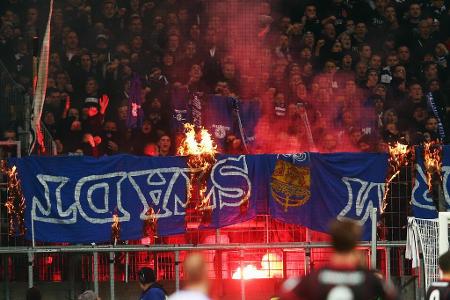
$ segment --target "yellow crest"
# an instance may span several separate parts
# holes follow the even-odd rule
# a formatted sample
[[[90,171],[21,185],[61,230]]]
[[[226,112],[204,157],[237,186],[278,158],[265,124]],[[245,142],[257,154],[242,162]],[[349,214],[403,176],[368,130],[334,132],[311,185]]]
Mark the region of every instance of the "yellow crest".
[[[310,198],[310,169],[307,167],[300,167],[286,161],[278,160],[275,165],[275,169],[272,175],[271,187],[273,199],[283,207],[285,212],[287,212],[289,207],[297,207],[305,204]]]

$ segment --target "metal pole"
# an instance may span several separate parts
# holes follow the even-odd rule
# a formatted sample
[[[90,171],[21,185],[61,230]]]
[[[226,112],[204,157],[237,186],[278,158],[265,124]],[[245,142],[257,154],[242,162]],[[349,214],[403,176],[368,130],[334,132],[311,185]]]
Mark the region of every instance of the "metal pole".
[[[129,270],[129,252],[126,252],[125,261],[125,283],[128,283],[129,272],[128,268]]]
[[[177,292],[180,288],[179,264],[179,251],[175,251],[175,284],[176,290]]]
[[[109,252],[109,258],[110,276],[110,300],[115,300],[115,291],[114,282],[115,278],[114,265],[114,252]]]
[[[304,273],[304,275],[306,275],[310,273],[311,269],[311,248],[307,247],[308,248],[305,248]],[[311,236],[310,232],[308,228],[306,228],[306,233],[305,231],[306,237],[306,242],[309,243],[311,242]]]
[[[242,249],[240,252],[240,264],[241,282],[241,300],[245,300],[246,299],[245,294],[245,287],[244,270],[244,262],[243,264],[244,254]]]
[[[377,252],[376,254],[377,248],[376,230],[377,228],[377,208],[372,208],[371,215],[372,224],[371,225],[371,267],[372,269],[376,269],[377,257]]]
[[[98,295],[99,295],[99,291],[98,274],[98,252],[94,252],[93,255],[93,265],[94,271],[93,269],[94,275],[94,292]]]
[[[34,254],[30,252],[28,252],[28,286],[29,288],[33,287],[33,266]]]
[[[390,276],[391,260],[391,248],[387,247],[386,248],[386,280],[390,281]]]

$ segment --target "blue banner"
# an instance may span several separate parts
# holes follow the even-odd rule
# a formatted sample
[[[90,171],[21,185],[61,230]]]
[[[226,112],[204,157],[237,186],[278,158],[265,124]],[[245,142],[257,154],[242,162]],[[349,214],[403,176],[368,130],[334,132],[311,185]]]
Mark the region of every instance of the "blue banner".
[[[112,214],[117,213],[121,226],[120,240],[142,239],[145,215],[151,206],[156,213],[158,235],[163,236],[184,233],[186,229],[185,214],[187,185],[191,172],[186,163],[186,157],[139,157],[127,155],[116,155],[107,157],[95,158],[83,156],[71,157],[27,157],[8,161],[17,166],[26,201],[26,237],[31,240],[33,231],[36,240],[50,242],[95,243],[111,241]],[[259,214],[269,214],[273,217],[286,222],[307,226],[315,230],[326,232],[330,220],[336,218],[354,218],[370,226],[370,207],[379,207],[383,192],[387,158],[385,154],[328,154],[304,153],[293,155],[251,155],[231,156],[219,155],[208,180],[206,194],[212,207],[211,221],[203,224],[199,228],[218,228],[249,220]],[[247,209],[242,208],[247,198],[249,202]],[[364,239],[370,239],[370,232],[366,231]]]
[[[205,111],[204,112],[204,121],[203,125],[212,135],[214,139],[220,150],[224,149],[225,145],[225,140],[228,133],[233,132],[234,134],[233,119],[233,105],[234,99],[230,97],[218,96],[213,96],[208,99]]]
[[[428,189],[427,178],[427,174],[424,166],[423,149],[420,147],[416,147],[416,162],[415,182],[412,194],[411,204],[414,217],[427,219],[438,218],[438,213],[431,194]],[[450,146],[443,146],[442,153],[442,178],[444,195],[447,205],[447,212],[450,208],[449,202],[450,202],[449,192],[450,188],[450,183],[448,180],[448,176],[450,172]]]
[[[358,220],[364,225],[364,239],[370,239],[371,234],[370,229],[371,222],[370,215],[372,207],[379,208],[384,194],[385,180],[387,169],[387,154],[347,153],[324,154],[314,153],[306,153],[302,155],[295,155],[286,162],[277,161],[271,184],[272,188],[269,207],[271,216],[287,223],[300,224],[314,230],[327,232],[330,221],[337,218],[348,218]]]

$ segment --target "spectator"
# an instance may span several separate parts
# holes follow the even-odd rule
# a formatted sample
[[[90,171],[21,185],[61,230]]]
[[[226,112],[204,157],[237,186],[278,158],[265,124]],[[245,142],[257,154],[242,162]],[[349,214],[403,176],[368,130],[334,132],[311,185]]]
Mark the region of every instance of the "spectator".
[[[372,272],[360,265],[360,256],[356,248],[357,243],[360,239],[362,231],[361,227],[353,221],[347,220],[342,221],[335,221],[331,224],[330,229],[331,238],[334,251],[329,265],[304,277],[293,289],[288,290],[285,299],[329,299],[337,297],[342,297],[350,299],[369,299],[373,298],[390,299],[396,299],[396,291],[390,286]],[[352,279],[358,276],[359,280],[356,282]]]
[[[180,300],[184,299],[197,300],[206,300],[211,299],[206,295],[208,294],[209,286],[207,264],[204,259],[202,255],[198,253],[194,253],[186,257],[183,264],[184,266],[184,272],[186,283],[185,287],[182,290],[175,293],[169,297],[169,300]]]
[[[162,286],[156,282],[156,278],[153,269],[145,267],[140,270],[138,275],[139,277],[139,285],[142,291],[141,295],[140,300],[166,300],[166,292]]]
[[[450,292],[449,282],[450,280],[450,251],[447,251],[439,257],[438,264],[441,271],[441,279],[438,281],[432,283],[428,289],[426,296],[426,300],[439,299],[447,299]]]

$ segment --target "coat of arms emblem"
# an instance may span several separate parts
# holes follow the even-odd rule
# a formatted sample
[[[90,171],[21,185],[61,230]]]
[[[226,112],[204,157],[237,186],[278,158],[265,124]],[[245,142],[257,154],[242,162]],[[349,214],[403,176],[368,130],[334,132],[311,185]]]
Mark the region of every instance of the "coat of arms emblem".
[[[310,169],[307,167],[300,167],[286,161],[278,160],[275,165],[275,169],[272,175],[271,186],[271,190],[272,196],[278,204],[279,203],[282,207],[286,213],[290,207],[296,207],[304,205],[309,200],[311,195],[310,188]]]

